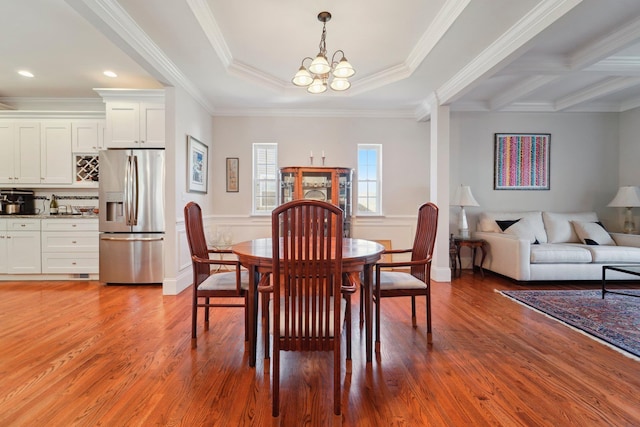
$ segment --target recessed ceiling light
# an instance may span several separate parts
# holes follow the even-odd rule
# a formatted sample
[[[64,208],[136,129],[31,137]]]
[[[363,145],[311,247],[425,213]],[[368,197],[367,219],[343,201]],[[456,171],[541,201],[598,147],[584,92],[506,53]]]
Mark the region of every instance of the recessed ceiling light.
[[[107,70],[102,73],[105,75],[105,76],[113,78],[117,77],[117,74],[115,72],[108,70]]]
[[[25,77],[29,77],[31,78],[35,76],[30,72],[25,70],[19,70],[18,73],[19,74]]]

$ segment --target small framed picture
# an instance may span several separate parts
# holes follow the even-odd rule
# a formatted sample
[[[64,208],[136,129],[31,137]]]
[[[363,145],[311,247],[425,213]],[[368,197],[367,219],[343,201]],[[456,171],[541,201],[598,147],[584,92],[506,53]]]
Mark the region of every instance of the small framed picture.
[[[203,143],[192,136],[188,135],[188,140],[187,167],[188,175],[187,179],[188,185],[187,192],[203,193],[207,193],[208,173],[208,147]]]
[[[239,192],[239,180],[238,176],[239,172],[239,158],[226,158],[226,192]]]

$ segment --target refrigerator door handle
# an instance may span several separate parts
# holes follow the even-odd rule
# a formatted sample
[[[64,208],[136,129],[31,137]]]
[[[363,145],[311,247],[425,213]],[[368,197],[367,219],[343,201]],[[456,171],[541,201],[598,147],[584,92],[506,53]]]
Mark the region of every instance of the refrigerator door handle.
[[[114,241],[160,241],[164,240],[164,237],[111,237],[101,236],[100,238],[101,240]]]
[[[138,183],[139,183],[138,168],[138,160],[136,155],[132,156],[133,160],[131,190],[131,200],[132,204],[131,209],[131,225],[138,225],[138,210],[139,206],[138,204],[139,200],[138,192],[139,188]]]
[[[127,226],[131,226],[131,184],[132,160],[132,156],[127,156],[127,160],[125,172],[124,193],[124,212],[125,222]]]

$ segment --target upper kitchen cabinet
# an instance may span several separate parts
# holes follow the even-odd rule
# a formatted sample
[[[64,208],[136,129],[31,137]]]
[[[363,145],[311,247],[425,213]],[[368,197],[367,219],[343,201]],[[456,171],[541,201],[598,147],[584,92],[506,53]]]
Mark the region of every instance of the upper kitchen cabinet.
[[[48,122],[41,122],[40,159],[41,178],[39,183],[44,184],[72,184],[73,176],[73,167],[72,163],[73,159],[70,155],[72,146],[71,123],[62,121]]]
[[[103,98],[106,105],[106,125],[105,148],[163,148],[165,144],[165,117],[164,90],[133,90],[111,89],[95,89]]]
[[[0,125],[0,184],[22,185],[25,184],[41,184],[41,158],[40,154],[41,148],[40,122],[31,122],[3,121]]]
[[[76,120],[71,122],[72,136],[72,151],[75,153],[95,153],[104,148],[104,144],[105,120]]]

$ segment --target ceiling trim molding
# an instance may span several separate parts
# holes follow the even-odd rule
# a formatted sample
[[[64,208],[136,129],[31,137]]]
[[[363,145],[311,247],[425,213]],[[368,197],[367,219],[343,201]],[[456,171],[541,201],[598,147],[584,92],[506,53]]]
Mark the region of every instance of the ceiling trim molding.
[[[504,68],[510,60],[518,55],[534,37],[575,7],[583,0],[544,0],[539,4],[495,41],[486,49],[470,62],[459,72],[437,90],[442,103],[447,104],[451,103],[458,99],[500,69]]]
[[[598,62],[585,68],[584,71],[629,74],[635,74],[640,73],[640,58],[631,56],[613,56]]]
[[[405,62],[412,74],[442,38],[464,10],[469,4],[471,0],[447,0],[434,19],[412,50]]]
[[[233,57],[231,52],[218,25],[214,15],[209,6],[206,0],[187,0],[187,3],[193,14],[203,30],[207,38],[225,67],[227,68],[233,63]]]
[[[636,97],[636,98],[630,100],[624,101],[626,102],[621,103],[620,107],[619,112],[622,112],[634,109],[640,107],[640,97]]]
[[[305,108],[293,109],[263,108],[244,108],[240,109],[220,109],[212,113],[214,117],[307,117],[334,118],[385,118],[416,119],[415,111],[410,109],[378,110],[363,110],[317,109],[303,109]]]
[[[584,46],[569,56],[569,64],[572,69],[580,69],[593,64],[617,51],[626,47],[640,39],[640,18],[636,18],[609,35],[585,46]]]
[[[554,102],[555,110],[561,111],[596,98],[620,91],[633,86],[640,84],[640,77],[618,77],[614,78],[608,79],[598,84],[592,85],[584,90],[577,91],[564,97],[560,98]]]
[[[500,110],[516,100],[532,93],[536,90],[558,79],[560,77],[556,75],[537,75],[526,79],[502,92],[497,96],[488,101],[489,108],[492,110]]]
[[[90,22],[100,24],[96,26],[108,39],[127,52],[136,54],[131,57],[136,60],[146,69],[152,68],[153,74],[163,77],[170,85],[181,87],[186,91],[209,112],[213,111],[213,107],[206,98],[140,27],[137,23],[116,0],[65,0],[73,9]]]

